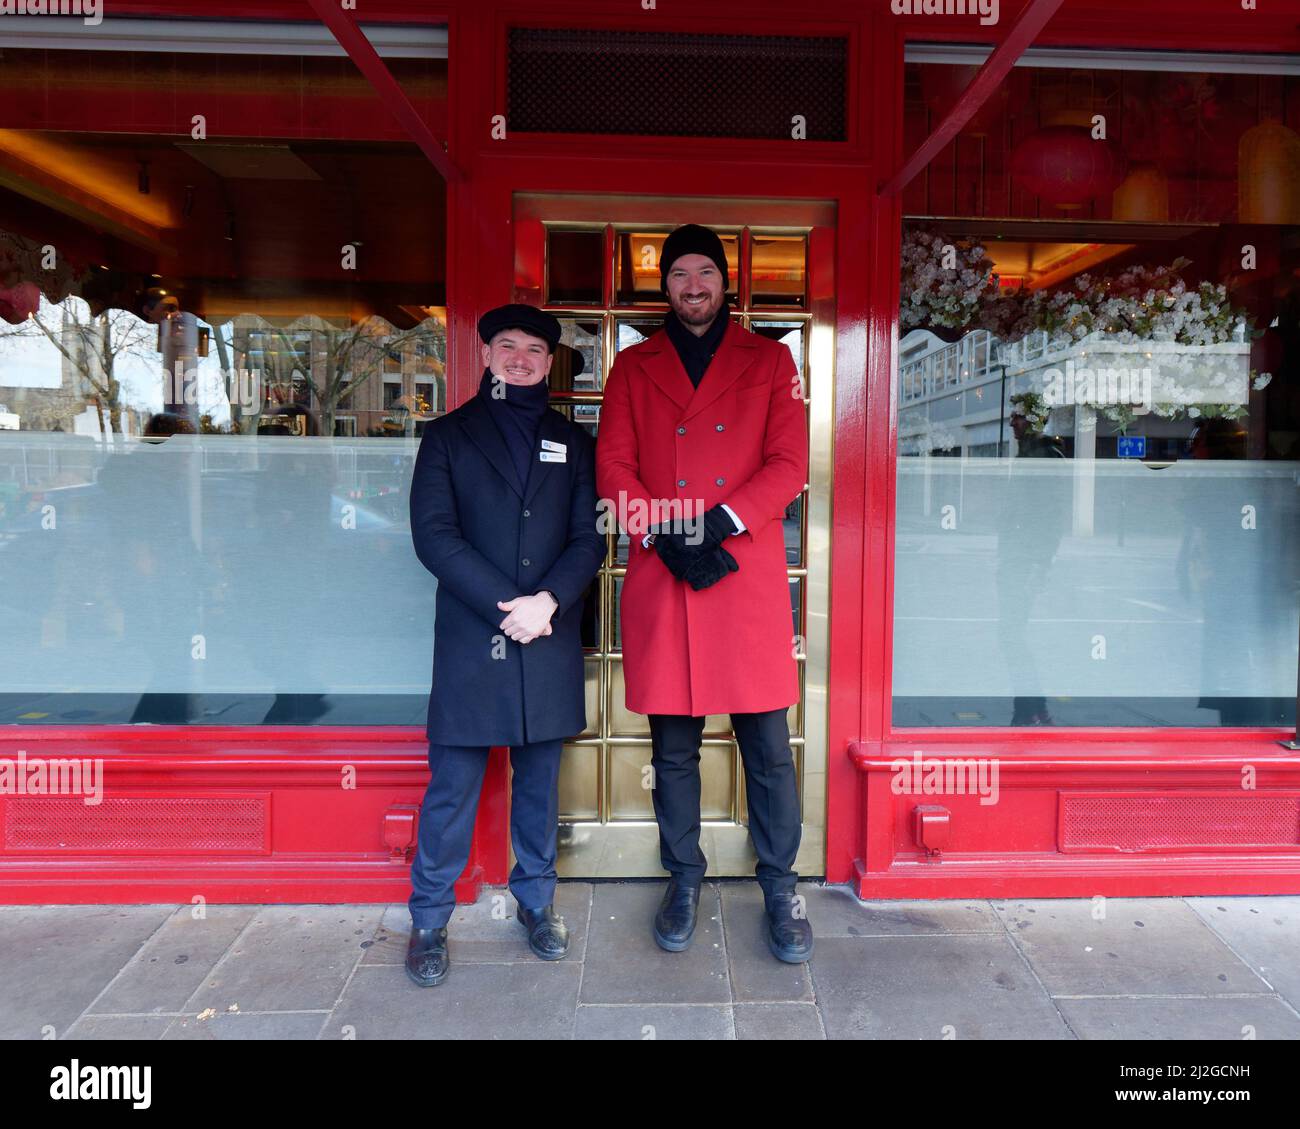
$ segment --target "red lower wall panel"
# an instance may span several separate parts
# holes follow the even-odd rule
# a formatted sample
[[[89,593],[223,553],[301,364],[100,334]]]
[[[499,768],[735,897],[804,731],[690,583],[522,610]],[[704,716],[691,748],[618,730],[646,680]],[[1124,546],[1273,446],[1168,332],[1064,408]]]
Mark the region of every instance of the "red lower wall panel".
[[[193,902],[405,902],[410,894],[409,872],[418,809],[428,779],[427,748],[422,731],[402,728],[311,729],[132,726],[80,730],[14,728],[0,732],[0,904]],[[482,884],[505,882],[507,812],[504,756],[492,752],[470,858],[456,889],[457,901],[475,901]]]
[[[1051,753],[1027,751],[1022,735],[970,734],[934,741],[921,734],[908,741],[853,744],[848,754],[857,771],[864,828],[854,866],[854,891],[862,898],[954,898],[1300,894],[1300,756],[1279,744],[1290,734],[1242,731],[1142,734],[1112,732],[1052,734]]]
[[[7,904],[189,902],[405,902],[415,816],[428,777],[423,733],[396,729],[323,730],[127,727],[90,730],[26,729],[0,732],[0,851],[0,902]],[[1026,752],[1017,735],[851,745],[863,831],[853,869],[854,891],[863,898],[1058,897],[1300,893],[1300,757],[1278,744],[1285,733],[1242,732],[1155,739],[1123,733],[1054,734],[1051,754]],[[470,862],[457,887],[458,901],[473,901],[482,885],[506,881],[508,820],[505,758],[495,751],[488,770]],[[52,794],[48,775],[62,763],[64,784]],[[918,831],[917,807],[941,816]],[[46,783],[31,788],[37,765],[47,773]],[[74,780],[72,764],[86,766],[86,776]]]

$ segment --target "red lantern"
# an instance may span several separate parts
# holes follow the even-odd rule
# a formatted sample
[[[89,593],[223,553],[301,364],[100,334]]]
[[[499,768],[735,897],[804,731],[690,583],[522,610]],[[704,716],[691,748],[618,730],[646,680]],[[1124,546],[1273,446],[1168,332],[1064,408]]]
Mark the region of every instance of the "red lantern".
[[[1123,154],[1110,141],[1094,139],[1087,128],[1075,126],[1053,126],[1041,130],[1021,142],[1013,152],[1010,167],[1012,177],[1033,194],[1062,210],[1076,210],[1095,198],[1112,193],[1123,179],[1126,163]]]
[[[1238,221],[1245,224],[1300,225],[1300,135],[1275,119],[1269,119],[1244,133],[1239,146],[1239,196]]]

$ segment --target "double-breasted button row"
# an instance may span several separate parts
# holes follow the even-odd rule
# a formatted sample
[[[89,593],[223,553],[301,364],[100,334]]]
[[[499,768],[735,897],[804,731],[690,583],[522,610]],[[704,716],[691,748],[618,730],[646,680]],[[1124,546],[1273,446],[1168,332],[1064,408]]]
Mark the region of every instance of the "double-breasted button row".
[[[687,434],[687,428],[683,425],[677,426],[677,434],[682,435]],[[715,479],[715,485],[720,487],[725,484],[725,477],[719,477]],[[716,423],[715,428],[716,432],[721,432],[725,431],[725,425],[721,423]],[[683,488],[687,486],[687,480],[683,479],[678,479],[677,484],[678,488]]]

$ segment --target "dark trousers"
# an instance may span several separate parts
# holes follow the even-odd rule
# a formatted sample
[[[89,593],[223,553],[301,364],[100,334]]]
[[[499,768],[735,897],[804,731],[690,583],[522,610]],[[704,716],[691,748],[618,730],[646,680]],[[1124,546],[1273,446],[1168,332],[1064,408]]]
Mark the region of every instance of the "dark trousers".
[[[801,823],[795,773],[785,708],[766,712],[730,715],[740,749],[746,781],[750,834],[758,859],[755,873],[766,898],[778,893],[794,893],[797,877],[793,867],[801,838]],[[700,847],[700,746],[705,717],[649,715],[652,739],[653,801],[660,834],[661,863],[666,871],[691,884],[701,883],[708,863]]]
[[[408,903],[414,928],[443,928],[454,910],[454,882],[463,872],[469,856],[477,808],[489,751],[487,746],[457,746],[429,743],[429,761],[431,776],[421,808],[416,856],[411,868],[412,894]],[[530,743],[511,748],[511,839],[517,861],[509,877],[509,889],[523,908],[535,910],[553,902],[557,873],[558,785],[562,740]]]

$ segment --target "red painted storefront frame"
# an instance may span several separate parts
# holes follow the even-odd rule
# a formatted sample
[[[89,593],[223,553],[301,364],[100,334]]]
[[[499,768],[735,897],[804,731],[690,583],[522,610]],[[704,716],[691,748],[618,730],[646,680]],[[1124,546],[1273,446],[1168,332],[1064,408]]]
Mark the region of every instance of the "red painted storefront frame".
[[[738,180],[755,196],[834,200],[838,212],[831,609],[829,660],[826,877],[869,897],[951,897],[1300,892],[1300,857],[1283,853],[1071,860],[951,803],[955,828],[968,818],[977,826],[958,857],[927,862],[906,835],[911,798],[889,792],[889,765],[919,749],[928,757],[997,756],[1024,802],[1044,806],[1061,790],[1164,788],[1175,794],[1237,787],[1243,764],[1260,767],[1259,787],[1287,791],[1300,787],[1300,759],[1280,749],[1287,730],[1053,729],[903,730],[890,723],[896,418],[891,389],[897,353],[898,254],[902,215],[900,199],[877,191],[902,165],[902,57],[907,40],[994,43],[1021,6],[1004,0],[1002,28],[982,29],[972,18],[894,17],[887,1],[806,3],[797,16],[774,0],[731,0],[710,6],[707,18],[684,0],[660,0],[652,13],[633,3],[616,12],[592,0],[557,0],[544,10],[507,0],[446,0],[433,10],[415,0],[370,0],[363,19],[447,25],[450,44],[446,152],[465,178],[448,186],[449,405],[472,394],[477,315],[510,298],[514,249],[510,225],[512,193],[580,191],[675,196],[735,195]],[[407,871],[383,846],[383,811],[418,801],[426,774],[422,731],[403,729],[160,727],[33,728],[0,733],[0,754],[103,756],[116,791],[257,788],[273,796],[277,851],[270,861],[195,860],[189,865],[92,859],[0,862],[0,902],[265,901],[400,901],[408,892]],[[849,138],[845,143],[800,143],[800,164],[789,161],[789,143],[536,135],[491,141],[490,120],[504,109],[504,34],[513,25],[848,35],[851,54]],[[1300,10],[1226,16],[1221,0],[1159,0],[1136,11],[1129,0],[1068,0],[1037,40],[1039,45],[1281,53],[1300,51]],[[507,766],[500,749],[490,763],[473,854],[457,895],[473,899],[480,885],[504,883],[508,860]],[[307,0],[230,0],[205,6],[205,18],[311,19]],[[357,766],[357,784],[338,811],[334,853],[309,848],[348,764]],[[114,13],[193,18],[192,4],[117,0]]]

